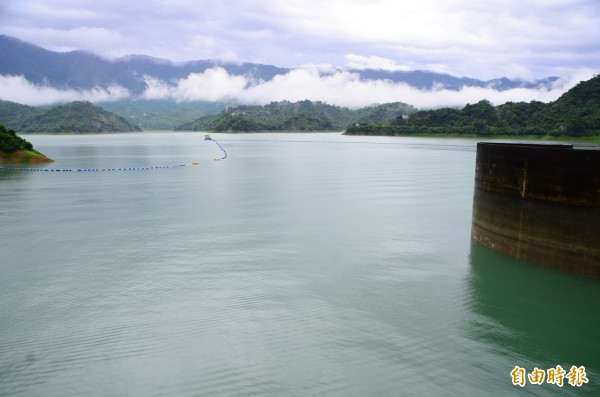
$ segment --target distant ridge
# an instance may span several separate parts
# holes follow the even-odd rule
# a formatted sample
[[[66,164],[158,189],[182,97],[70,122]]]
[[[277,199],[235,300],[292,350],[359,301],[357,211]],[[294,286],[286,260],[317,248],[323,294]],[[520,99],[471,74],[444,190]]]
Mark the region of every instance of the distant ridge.
[[[21,75],[34,84],[47,84],[54,88],[65,89],[87,90],[98,87],[107,89],[115,84],[127,89],[134,95],[142,94],[147,87],[145,75],[167,82],[188,77],[190,73],[199,73],[219,65],[233,75],[247,75],[257,80],[270,80],[276,75],[286,73],[289,69],[279,68],[274,66],[245,63],[227,63],[211,60],[202,60],[175,64],[171,61],[140,55],[131,55],[112,60],[106,59],[85,51],[59,52],[50,51],[10,36],[0,35],[0,68],[0,75]]]
[[[97,87],[107,89],[116,85],[127,89],[134,96],[142,94],[148,87],[146,77],[154,78],[166,84],[173,84],[178,80],[186,78],[192,73],[201,73],[208,69],[218,66],[224,68],[229,74],[248,77],[250,82],[271,81],[275,76],[288,73],[291,69],[269,65],[250,63],[238,63],[215,60],[201,60],[177,63],[144,55],[131,55],[111,60],[83,51],[59,52],[50,51],[10,36],[0,34],[0,75],[24,76],[30,83],[47,85],[59,89],[89,90]],[[513,80],[503,77],[486,81],[465,77],[457,77],[446,74],[423,70],[405,71],[338,69],[358,74],[364,80],[385,80],[397,83],[402,82],[422,90],[440,89],[459,90],[465,87],[493,88],[500,91],[515,88],[550,88],[559,77],[548,77],[532,82]]]

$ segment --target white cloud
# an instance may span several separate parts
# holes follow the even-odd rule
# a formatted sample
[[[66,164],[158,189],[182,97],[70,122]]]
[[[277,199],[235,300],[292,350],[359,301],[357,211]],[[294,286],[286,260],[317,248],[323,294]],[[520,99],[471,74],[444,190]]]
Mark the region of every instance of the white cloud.
[[[197,100],[208,101],[219,101],[237,98],[244,90],[248,83],[247,79],[243,76],[235,76],[231,75],[224,69],[219,67],[207,69],[207,70],[201,73],[191,73],[187,78],[178,80],[175,85],[171,85],[154,78],[146,77],[146,82],[148,86],[142,97],[146,99],[157,99],[161,98],[170,99],[174,99],[178,101],[193,101]]]
[[[146,82],[147,87],[142,95],[143,99],[172,99],[173,93],[173,87],[162,81],[156,78],[149,76],[144,76],[145,84]]]
[[[59,90],[48,86],[38,85],[32,83],[28,81],[22,76],[8,76],[0,75],[0,99],[36,106],[80,100],[86,100],[93,102],[109,101],[129,97],[129,92],[125,88],[118,86],[112,86],[107,89],[97,88],[85,91],[71,90]]]
[[[519,88],[503,91],[498,91],[492,88],[466,87],[458,91],[450,90],[438,87],[432,90],[420,90],[406,84],[382,80],[362,80],[358,74],[340,70],[335,71],[325,65],[309,65],[278,76],[269,81],[251,81],[248,77],[231,75],[225,69],[218,67],[208,69],[202,73],[193,73],[184,79],[168,83],[152,77],[146,77],[147,88],[141,97],[145,99],[170,99],[178,101],[235,101],[248,104],[264,104],[274,101],[288,100],[293,101],[306,100],[321,101],[331,104],[353,108],[357,108],[375,104],[400,101],[423,109],[445,107],[461,107],[468,103],[473,103],[486,99],[497,105],[510,101],[514,102],[535,100],[546,102],[554,101],[563,93],[579,82],[593,77],[597,71],[590,69],[579,69],[568,78],[559,80],[549,89],[533,89]],[[60,90],[45,86],[32,84],[22,76],[0,76],[0,99],[31,105],[41,105],[80,100],[88,100],[94,102],[115,100],[130,97],[129,92],[122,87],[114,86],[107,89],[96,88],[88,91]]]
[[[592,55],[598,47],[600,3],[596,0],[576,1],[523,2],[519,0],[507,0],[491,2],[478,2],[459,0],[422,0],[408,3],[391,0],[356,1],[334,0],[323,3],[323,7],[307,7],[303,18],[295,18],[295,8],[288,8],[281,20],[293,30],[302,33],[310,40],[336,43],[339,48],[353,48],[352,52],[364,56],[366,51],[371,55],[409,65],[414,69],[427,69],[426,64],[440,64],[446,70],[455,75],[489,79],[505,76],[513,78],[545,77],[552,67],[560,65],[573,67],[599,66],[597,59]],[[294,4],[305,3],[300,0],[289,0]]]
[[[401,101],[420,108],[459,107],[486,99],[497,105],[510,101],[514,102],[535,100],[546,102],[555,100],[563,93],[579,82],[593,77],[594,73],[591,69],[582,69],[568,79],[559,80],[551,89],[536,89],[518,88],[504,91],[500,91],[490,88],[466,87],[458,91],[440,88],[432,90],[420,90],[406,84],[380,80],[362,80],[358,74],[345,71],[338,71],[322,74],[319,66],[312,65],[292,70],[286,74],[275,76],[272,80],[264,82],[250,82],[246,77],[229,75],[223,68],[213,68],[199,74],[193,74],[171,86],[163,82],[148,79],[149,87],[144,94],[144,98],[168,98],[180,101],[199,100],[210,100],[214,101],[233,100],[249,104],[261,104],[284,100],[294,101],[305,100],[321,101],[336,105],[355,108],[381,103]]]
[[[347,62],[345,68],[357,70],[373,69],[377,70],[400,71],[407,71],[411,70],[410,66],[397,64],[394,60],[377,56],[363,56],[355,54],[346,54],[345,57]]]

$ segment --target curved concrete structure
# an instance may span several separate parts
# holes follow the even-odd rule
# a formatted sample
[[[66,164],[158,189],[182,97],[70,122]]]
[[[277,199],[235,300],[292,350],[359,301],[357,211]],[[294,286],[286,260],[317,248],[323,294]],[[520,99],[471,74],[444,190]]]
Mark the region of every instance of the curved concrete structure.
[[[475,240],[487,246],[518,258],[543,265],[559,268],[591,277],[600,278],[600,150],[579,150],[567,145],[478,143],[477,152],[473,213],[472,235]]]

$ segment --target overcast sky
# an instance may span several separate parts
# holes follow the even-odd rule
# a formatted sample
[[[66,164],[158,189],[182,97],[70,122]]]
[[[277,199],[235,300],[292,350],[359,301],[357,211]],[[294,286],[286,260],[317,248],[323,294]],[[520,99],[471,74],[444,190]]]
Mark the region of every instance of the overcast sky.
[[[285,67],[308,65],[406,70],[425,69],[485,80],[504,76],[532,80],[555,75],[569,80],[576,76],[590,77],[600,72],[600,0],[312,0],[146,0],[142,1],[108,0],[0,0],[0,32],[57,51],[83,49],[111,58],[132,54],[143,54],[175,61],[214,59],[255,62]]]
[[[263,63],[288,67],[312,64],[344,65],[407,69],[428,69],[483,79],[505,76],[513,78],[540,78],[551,75],[561,75],[580,68],[600,69],[600,0],[495,0],[489,1],[455,0],[230,0],[159,0],[129,1],[121,0],[1,0],[0,5],[0,24],[2,32],[53,50],[85,49],[109,57],[138,53],[178,61],[215,58]]]

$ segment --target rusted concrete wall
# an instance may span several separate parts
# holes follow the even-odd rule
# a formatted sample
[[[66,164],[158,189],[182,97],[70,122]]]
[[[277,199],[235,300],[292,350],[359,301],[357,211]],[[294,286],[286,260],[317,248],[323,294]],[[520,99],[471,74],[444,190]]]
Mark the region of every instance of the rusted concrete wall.
[[[600,150],[578,150],[569,145],[549,145],[478,143],[477,152],[473,214],[472,235],[475,240],[485,245],[524,260],[593,277],[600,278]]]

